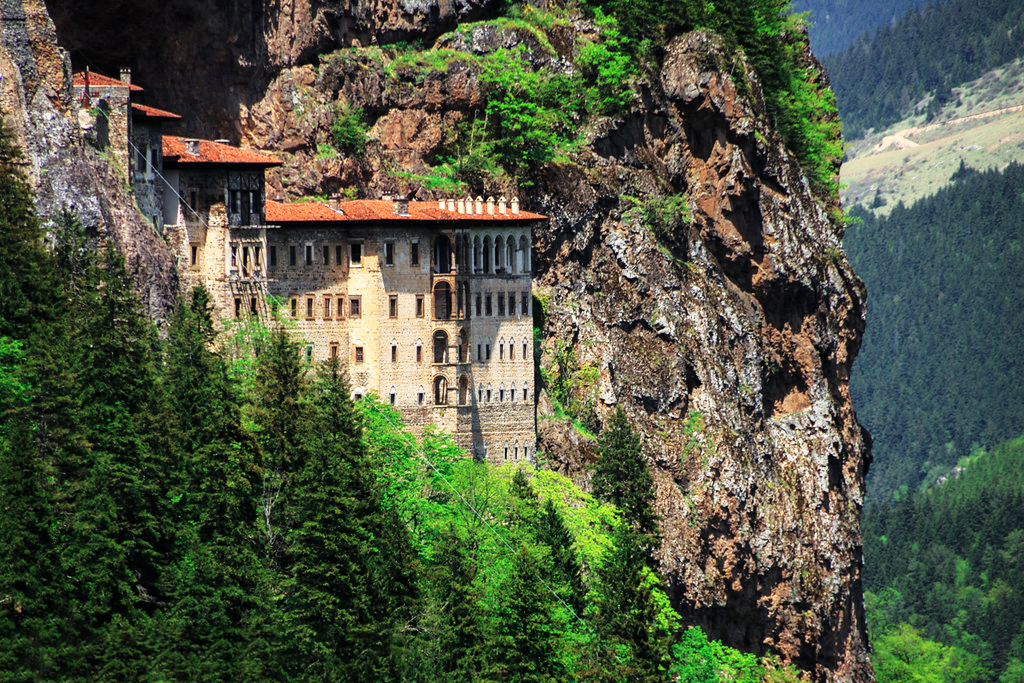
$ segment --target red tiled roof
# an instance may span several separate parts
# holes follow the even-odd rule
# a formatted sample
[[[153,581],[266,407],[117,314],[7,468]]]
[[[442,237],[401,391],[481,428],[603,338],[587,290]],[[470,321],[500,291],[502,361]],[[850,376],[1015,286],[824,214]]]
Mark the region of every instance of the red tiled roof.
[[[180,119],[181,116],[167,111],[135,103],[132,104],[133,113],[137,113],[150,118]]]
[[[198,140],[198,154],[194,155],[188,152],[186,142],[189,138],[174,136],[163,136],[162,140],[163,154],[165,162],[187,164],[199,163],[214,164],[244,164],[266,166],[279,166],[282,162],[267,155],[221,143],[207,140]]]
[[[126,83],[118,79],[112,78],[90,71],[89,74],[89,85],[96,87],[125,87],[134,92],[140,92],[144,90],[141,87],[133,84]],[[86,85],[85,78],[85,72],[80,72],[73,75],[73,85],[77,87],[83,87]]]
[[[409,216],[399,216],[394,213],[392,200],[357,200],[340,202],[338,211],[331,209],[327,204],[314,202],[284,203],[268,200],[265,205],[267,223],[309,222],[314,221],[332,222],[347,221],[470,221],[479,222],[502,221],[531,221],[547,219],[544,215],[523,211],[512,215],[510,207],[505,215],[499,214],[495,206],[495,215],[488,215],[485,208],[483,214],[450,212],[439,208],[437,201],[409,201]]]

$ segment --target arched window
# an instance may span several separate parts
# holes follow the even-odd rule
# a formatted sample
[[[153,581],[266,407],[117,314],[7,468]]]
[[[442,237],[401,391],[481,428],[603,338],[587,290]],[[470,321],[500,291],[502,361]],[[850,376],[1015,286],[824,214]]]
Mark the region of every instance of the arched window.
[[[482,403],[484,398],[484,391],[482,383],[481,382],[478,386],[478,403]]]
[[[499,360],[504,360],[505,354],[505,343],[503,338],[501,338],[498,344],[499,356]]]
[[[434,273],[451,273],[451,253],[452,249],[451,242],[447,236],[443,235],[439,235],[435,238],[434,245]]]
[[[482,266],[483,272],[488,273],[492,272],[491,269],[491,241],[489,236],[486,236],[483,241],[482,251],[483,259]]]
[[[515,359],[515,339],[510,339],[508,346],[508,359],[511,361]]]
[[[505,398],[505,386],[503,382],[499,386],[498,402],[504,402]]]
[[[434,289],[434,297],[435,319],[443,320],[447,320],[451,318],[452,304],[452,293],[450,284],[446,282],[439,282]]]
[[[492,399],[492,389],[490,384],[487,385],[486,394],[486,403],[490,403]]]
[[[516,386],[514,382],[512,382],[510,388],[510,402],[515,402],[516,398]]]
[[[504,448],[504,459],[507,461],[509,457],[509,447],[507,443],[505,443]]]
[[[433,335],[433,363],[447,363],[448,343],[448,334],[442,330],[438,330]]]
[[[494,247],[494,258],[495,272],[501,272],[503,271],[505,251],[504,248],[504,240],[500,235],[495,238]]]
[[[462,262],[460,268],[460,273],[471,273],[470,265],[471,253],[471,243],[468,235],[463,235],[461,239],[462,243]]]
[[[523,386],[523,401],[528,403],[529,399],[529,390],[528,383],[524,381]]]
[[[473,241],[473,272],[479,272],[482,268],[482,251],[480,237],[478,236],[474,236]]]
[[[417,399],[417,405],[424,405],[425,399],[425,391],[423,386],[421,385],[418,390]]]
[[[530,246],[527,238],[524,234],[519,241],[520,263],[521,263],[520,272],[525,273],[531,272]]]
[[[508,268],[508,272],[513,273],[517,272],[516,255],[516,244],[513,236],[509,236],[506,249],[506,263]]]
[[[514,443],[513,452],[513,456],[514,460],[518,460],[519,458],[519,445],[518,441]]]
[[[396,405],[396,400],[397,394],[396,389],[393,385],[389,392],[389,399],[391,407]]]
[[[448,394],[447,380],[444,376],[438,375],[434,381],[434,399],[435,405],[443,405],[447,404],[447,392]]]
[[[467,405],[469,400],[470,391],[469,384],[469,380],[467,375],[462,375],[459,382],[459,405]]]

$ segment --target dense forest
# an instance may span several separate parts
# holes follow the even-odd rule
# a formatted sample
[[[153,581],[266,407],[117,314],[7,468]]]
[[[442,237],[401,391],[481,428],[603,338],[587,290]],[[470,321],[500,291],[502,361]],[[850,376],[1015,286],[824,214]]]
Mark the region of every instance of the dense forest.
[[[875,506],[865,517],[865,585],[867,590],[868,618],[876,651],[875,662],[880,680],[908,680],[898,675],[907,670],[906,659],[913,652],[914,673],[944,671],[947,678],[934,680],[1024,681],[1024,439],[1018,439],[963,459],[946,480],[893,506]]]
[[[845,50],[856,39],[874,33],[880,26],[893,24],[912,7],[922,7],[929,0],[862,0],[856,3],[845,0],[794,0],[793,11],[800,13],[809,13],[811,47],[819,58]]]
[[[908,208],[899,205],[888,218],[876,218],[863,211],[857,215],[864,221],[848,230],[845,240],[849,258],[869,287],[869,321],[851,387],[859,418],[873,434],[875,459],[869,474],[869,496],[876,501],[890,500],[905,487],[912,488],[946,470],[962,455],[1024,433],[1024,366],[1019,353],[1024,331],[1024,284],[1021,280],[1019,262],[1023,247],[1019,216],[1024,215],[1024,166],[1012,165],[1001,171],[959,170],[954,184]]]
[[[823,58],[834,89],[847,139],[859,138],[869,129],[880,129],[897,122],[912,113],[935,113],[951,96],[952,88],[980,76],[987,71],[1024,55],[1024,43],[1019,35],[1024,28],[1024,6],[1016,0],[944,0],[910,11],[891,26],[886,25],[870,36],[863,36],[841,53]],[[927,98],[928,102],[923,112],[914,109]]]
[[[284,328],[243,325],[217,334],[206,292],[199,287],[180,300],[162,336],[143,313],[121,259],[112,247],[97,248],[72,215],[61,216],[45,240],[15,153],[0,128],[0,235],[8,246],[0,260],[0,670],[8,681],[162,680],[415,681],[684,681],[794,679],[772,661],[733,651],[682,625],[670,605],[650,553],[659,536],[652,487],[637,437],[620,410],[599,435],[594,497],[544,468],[492,467],[466,457],[446,435],[427,430],[418,439],[405,429],[397,412],[371,396],[355,403],[336,363],[310,367]]]

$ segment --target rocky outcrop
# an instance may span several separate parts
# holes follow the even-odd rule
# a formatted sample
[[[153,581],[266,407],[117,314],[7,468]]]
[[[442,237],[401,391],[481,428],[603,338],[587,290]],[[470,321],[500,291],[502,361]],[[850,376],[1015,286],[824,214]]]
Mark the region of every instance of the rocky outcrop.
[[[847,379],[864,330],[864,291],[841,250],[841,234],[767,120],[757,81],[734,82],[725,49],[712,34],[696,32],[669,44],[660,71],[644,74],[630,113],[591,125],[584,146],[569,160],[533,172],[523,206],[552,216],[548,229],[534,235],[536,284],[547,302],[543,336],[571,346],[578,363],[598,369],[592,417],[598,424],[616,406],[622,406],[640,433],[655,478],[664,538],[658,558],[683,618],[727,643],[753,652],[775,652],[821,681],[870,681],[860,579],[861,549],[859,522],[870,446],[852,411]],[[109,70],[128,62],[159,105],[181,112],[190,131],[207,136],[231,135],[263,149],[276,149],[287,164],[271,177],[271,194],[320,194],[350,187],[368,195],[426,188],[395,180],[425,171],[461,121],[478,110],[485,94],[471,60],[452,59],[434,69],[404,69],[372,43],[439,36],[461,19],[480,17],[497,5],[489,2],[233,3],[217,14],[195,0],[174,4],[106,2],[89,9],[91,27],[68,0],[50,0],[66,46],[103,58]],[[542,396],[538,424],[541,451],[553,466],[586,482],[586,467],[596,456],[592,442],[561,420]],[[331,110],[340,100],[364,108],[373,120],[371,151],[360,161],[317,152],[328,139]],[[682,196],[689,203],[688,220],[669,231],[652,230],[637,208],[650,198]],[[441,38],[443,45],[475,54],[529,40],[511,28]],[[582,17],[534,58],[553,68],[566,68],[576,37],[594,28]],[[324,55],[355,40],[363,47]]]
[[[27,172],[35,191],[37,212],[45,220],[52,220],[65,210],[73,212],[91,234],[103,240],[112,240],[124,256],[140,297],[156,321],[164,318],[176,294],[176,276],[170,252],[152,224],[138,213],[133,195],[127,186],[126,171],[84,144],[79,130],[78,109],[73,102],[70,65],[64,52],[57,45],[54,27],[41,0],[2,0],[2,38],[0,42],[0,110],[27,162]]]

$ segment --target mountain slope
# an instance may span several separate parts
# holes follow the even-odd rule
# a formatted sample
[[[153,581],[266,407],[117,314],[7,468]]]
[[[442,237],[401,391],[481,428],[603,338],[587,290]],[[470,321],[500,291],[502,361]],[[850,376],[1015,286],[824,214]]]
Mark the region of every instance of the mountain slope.
[[[948,467],[977,445],[987,447],[1024,430],[1024,365],[1018,352],[1024,329],[1024,286],[1019,277],[1019,258],[1023,247],[1018,220],[1024,209],[1024,167],[1013,163],[1004,172],[963,170],[955,184],[908,208],[898,207],[886,218],[860,214],[864,222],[848,231],[846,241],[851,260],[872,286],[871,322],[852,388],[859,415],[874,437],[876,458],[870,475],[873,499],[886,502],[904,484],[913,489],[933,467]]]
[[[810,37],[813,50],[819,57],[838,53],[846,49],[851,43],[867,34],[872,33],[881,26],[893,24],[912,7],[920,8],[929,0],[866,0],[859,2],[850,2],[846,0],[794,0],[793,10],[797,12],[810,12]]]

